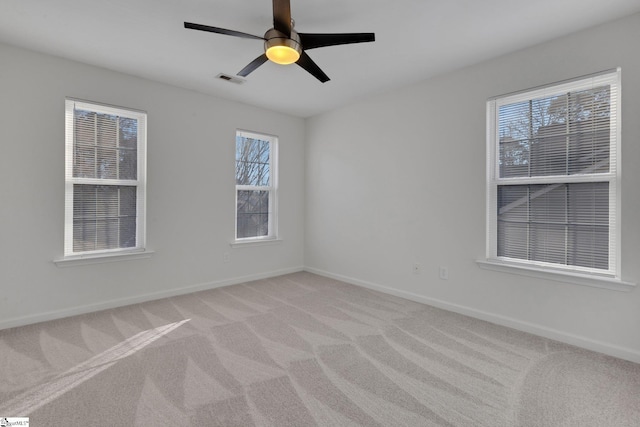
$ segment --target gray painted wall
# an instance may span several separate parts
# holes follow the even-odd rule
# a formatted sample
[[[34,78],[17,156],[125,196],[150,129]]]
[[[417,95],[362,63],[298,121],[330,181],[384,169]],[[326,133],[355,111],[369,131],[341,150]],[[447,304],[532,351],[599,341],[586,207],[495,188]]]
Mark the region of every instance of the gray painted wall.
[[[2,153],[0,157],[0,328],[159,297],[303,268],[304,120],[102,69],[0,44],[0,130]],[[148,111],[148,174],[147,227],[148,247],[156,253],[149,259],[61,268],[52,263],[63,255],[64,193],[64,101],[66,96]],[[283,242],[273,245],[232,249],[228,244],[234,238],[235,132],[237,128],[278,135],[280,147],[280,232]],[[230,262],[223,263],[224,252],[230,252]]]
[[[306,180],[305,266],[314,271],[419,300],[640,362],[640,290],[618,292],[479,269],[476,260],[485,256],[485,194],[486,100],[491,97],[622,66],[622,279],[637,283],[640,279],[640,101],[640,57],[637,44],[640,39],[640,14],[435,78],[396,92],[371,97],[361,102],[314,118],[307,121]],[[449,280],[438,279],[439,266],[449,267]],[[412,274],[413,262],[422,265],[421,275]]]

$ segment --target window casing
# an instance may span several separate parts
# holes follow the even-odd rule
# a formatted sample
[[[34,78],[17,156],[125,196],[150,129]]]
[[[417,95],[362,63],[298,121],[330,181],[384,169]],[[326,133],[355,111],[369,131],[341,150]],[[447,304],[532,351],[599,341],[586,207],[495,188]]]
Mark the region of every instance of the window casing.
[[[235,238],[236,242],[244,242],[277,239],[277,137],[244,131],[236,131],[236,155],[235,164],[236,186],[236,211]]]
[[[489,100],[487,107],[487,260],[508,264],[615,278],[620,278],[620,171],[619,164],[620,128],[620,71],[616,70],[524,92],[504,96]]]
[[[146,113],[98,104],[67,99],[65,103],[65,203],[64,258],[103,256],[142,251],[145,247],[146,139]]]

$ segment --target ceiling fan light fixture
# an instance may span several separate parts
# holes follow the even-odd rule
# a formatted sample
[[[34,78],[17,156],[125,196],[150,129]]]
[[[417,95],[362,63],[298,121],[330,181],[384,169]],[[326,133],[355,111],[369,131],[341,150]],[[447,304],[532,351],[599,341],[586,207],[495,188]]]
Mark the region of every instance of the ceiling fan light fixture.
[[[375,41],[375,33],[299,33],[294,30],[295,22],[291,19],[290,0],[273,0],[273,23],[274,27],[270,29],[261,37],[251,34],[233,30],[188,22],[184,22],[184,28],[249,39],[258,39],[264,41],[264,52],[257,57],[236,74],[241,77],[246,77],[268,60],[278,64],[286,65],[295,63],[312,75],[321,83],[325,83],[331,79],[322,70],[309,56],[306,51],[310,49],[347,44],[369,42]]]
[[[297,62],[300,57],[302,50],[298,34],[292,30],[291,33],[291,37],[287,37],[282,33],[274,29],[270,29],[265,35],[265,53],[268,59],[273,62],[278,64],[285,65],[291,64]]]
[[[297,62],[301,54],[295,49],[285,45],[276,45],[278,46],[273,46],[267,49],[266,54],[269,60],[278,64],[285,65],[291,64]]]

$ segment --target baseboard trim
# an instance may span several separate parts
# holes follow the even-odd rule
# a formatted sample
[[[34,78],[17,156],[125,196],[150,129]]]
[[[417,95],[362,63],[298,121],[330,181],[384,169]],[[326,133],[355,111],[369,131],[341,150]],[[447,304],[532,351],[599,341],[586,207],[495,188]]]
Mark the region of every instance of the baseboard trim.
[[[311,267],[305,267],[304,271],[363,287],[422,303],[496,324],[558,341],[640,364],[640,352],[627,348],[569,333],[505,316],[487,312],[464,306],[388,287],[378,284],[342,275]]]
[[[103,302],[47,312],[39,314],[2,320],[0,322],[0,330],[48,321],[115,308],[176,296],[247,282],[262,279],[303,271],[305,269],[301,266],[226,279],[156,292],[129,297],[111,300]]]

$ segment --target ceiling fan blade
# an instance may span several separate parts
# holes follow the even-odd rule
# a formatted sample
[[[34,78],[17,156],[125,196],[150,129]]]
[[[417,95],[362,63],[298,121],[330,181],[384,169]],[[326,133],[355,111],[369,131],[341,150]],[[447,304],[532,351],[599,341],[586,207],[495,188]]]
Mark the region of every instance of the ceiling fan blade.
[[[320,34],[298,33],[299,34],[302,46],[305,50],[322,47],[337,45],[357,43],[370,42],[375,41],[375,33],[349,33],[327,34]]]
[[[237,74],[238,76],[245,77],[255,70],[256,69],[265,62],[266,62],[268,58],[267,58],[266,54],[262,54],[246,66],[239,72]]]
[[[184,28],[216,33],[232,36],[244,38],[264,40],[264,38],[250,34],[245,33],[237,31],[204,25],[187,22],[184,22]]]
[[[273,0],[273,11],[274,29],[283,33],[288,37],[292,36],[291,35],[291,30],[292,24],[290,6],[290,0]]]
[[[304,69],[315,77],[321,82],[324,83],[330,80],[328,76],[324,73],[312,59],[303,51],[300,57],[296,63]]]

